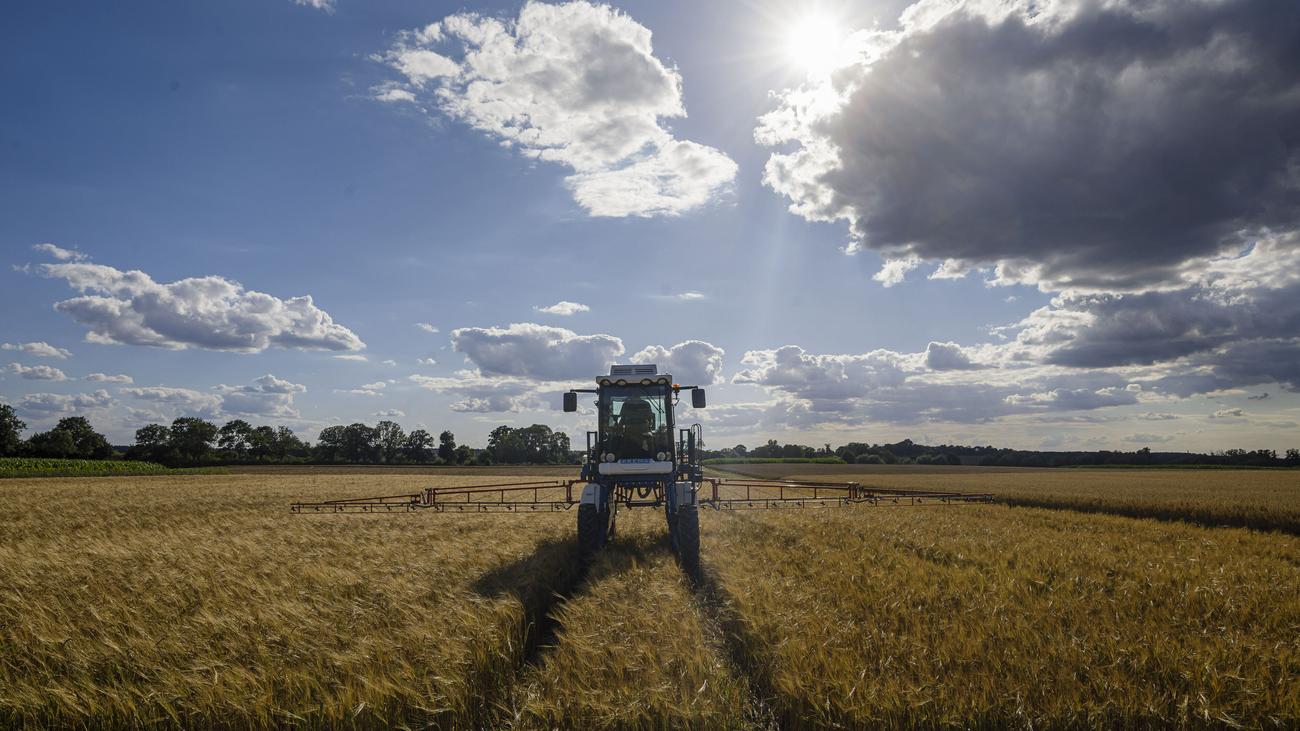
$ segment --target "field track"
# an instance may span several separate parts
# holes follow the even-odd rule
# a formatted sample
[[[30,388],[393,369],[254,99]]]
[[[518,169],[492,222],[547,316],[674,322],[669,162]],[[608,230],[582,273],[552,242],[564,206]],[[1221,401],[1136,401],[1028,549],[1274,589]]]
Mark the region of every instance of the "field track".
[[[0,487],[0,726],[161,727],[308,727],[714,728],[1223,726],[1294,727],[1300,723],[1300,538],[1280,533],[1001,505],[702,514],[704,575],[686,577],[674,563],[658,512],[621,513],[618,538],[583,576],[574,570],[573,515],[290,516],[288,502],[502,480],[501,473],[297,470],[225,475],[5,480]],[[1162,482],[1141,484],[1150,472],[1056,470],[1009,473],[1060,478],[1040,489],[1089,494],[1120,478],[1152,505],[1170,495]],[[1228,475],[1229,489],[1256,496],[1275,494],[1266,472]],[[929,481],[929,474],[876,475],[861,480]],[[1005,480],[1007,474],[980,471],[944,478]]]

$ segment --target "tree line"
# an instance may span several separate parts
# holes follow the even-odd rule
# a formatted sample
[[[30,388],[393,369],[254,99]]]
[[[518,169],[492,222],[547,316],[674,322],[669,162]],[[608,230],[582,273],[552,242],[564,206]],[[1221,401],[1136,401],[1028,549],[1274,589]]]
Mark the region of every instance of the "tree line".
[[[1054,451],[1020,450],[990,446],[941,445],[933,446],[918,444],[909,439],[891,444],[852,442],[833,449],[827,444],[820,448],[796,444],[780,444],[774,439],[750,450],[743,444],[717,450],[704,450],[704,457],[713,459],[744,458],[837,458],[848,464],[915,464],[1042,467],[1127,465],[1146,466],[1210,465],[1221,466],[1300,466],[1300,449],[1287,449],[1283,455],[1272,449],[1230,449],[1208,453],[1176,452],[1156,452],[1146,447],[1131,452],[1106,450],[1094,451]]]
[[[566,433],[541,424],[517,428],[504,425],[493,429],[483,450],[457,444],[452,431],[442,431],[437,438],[422,428],[407,433],[397,422],[384,420],[372,426],[360,422],[323,428],[315,445],[299,439],[289,427],[255,426],[239,418],[221,425],[196,417],[177,418],[169,425],[151,423],[135,431],[135,442],[121,454],[83,416],[62,417],[52,429],[22,439],[27,426],[9,405],[0,404],[0,456],[101,459],[117,456],[172,465],[251,463],[274,464],[445,464],[449,465],[532,464],[573,464],[579,460]],[[1018,450],[990,446],[922,445],[907,439],[891,444],[852,442],[839,447],[780,444],[774,439],[751,449],[742,444],[715,450],[701,449],[702,459],[767,458],[836,458],[848,464],[932,464],[1047,467],[1068,466],[1143,465],[1300,466],[1300,450],[1288,449],[1283,456],[1270,449],[1230,449],[1209,453],[1134,451],[1052,451]]]

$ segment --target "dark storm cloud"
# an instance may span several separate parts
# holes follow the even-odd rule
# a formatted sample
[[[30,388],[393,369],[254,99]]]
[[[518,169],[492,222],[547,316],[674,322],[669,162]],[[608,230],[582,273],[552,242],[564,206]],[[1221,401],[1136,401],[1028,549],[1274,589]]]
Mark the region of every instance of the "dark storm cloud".
[[[898,257],[909,255],[970,265],[1001,264],[1001,278],[1038,283],[1050,289],[1138,290],[1178,280],[1184,264],[1242,243],[1262,230],[1289,231],[1300,227],[1300,2],[1197,2],[1170,0],[1108,4],[1033,2],[1005,5],[970,3],[955,11],[925,1],[913,8],[900,34],[862,34],[867,60],[839,71],[830,85],[788,93],[755,133],[760,142],[798,147],[771,156],[764,179],[769,186],[793,199],[792,209],[813,220],[847,219],[859,244]]]

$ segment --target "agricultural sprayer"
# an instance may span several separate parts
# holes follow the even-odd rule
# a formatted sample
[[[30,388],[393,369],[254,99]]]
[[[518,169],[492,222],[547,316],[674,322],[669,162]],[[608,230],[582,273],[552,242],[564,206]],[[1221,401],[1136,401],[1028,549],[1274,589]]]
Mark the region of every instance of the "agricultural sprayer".
[[[656,365],[614,365],[607,376],[597,377],[595,389],[575,389],[562,395],[564,412],[577,412],[579,394],[595,394],[598,430],[586,432],[586,448],[578,478],[424,489],[415,493],[292,504],[293,513],[384,513],[424,511],[466,513],[567,511],[577,506],[577,542],[584,559],[600,549],[614,535],[618,509],[664,508],[671,542],[684,568],[694,571],[699,565],[699,507],[717,510],[799,508],[845,506],[937,505],[992,501],[989,494],[873,488],[854,482],[828,482],[705,477],[698,457],[703,445],[700,424],[678,429],[674,413],[683,391],[689,391],[693,409],[706,408],[704,388],[675,384],[671,375],[659,373]]]

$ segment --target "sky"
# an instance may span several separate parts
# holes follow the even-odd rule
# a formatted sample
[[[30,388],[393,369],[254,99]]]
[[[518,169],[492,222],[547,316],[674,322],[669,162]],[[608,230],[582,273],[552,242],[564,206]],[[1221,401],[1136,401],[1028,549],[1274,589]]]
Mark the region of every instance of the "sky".
[[[1282,450],[1300,445],[1300,5],[1239,0],[939,0],[860,2],[437,3],[390,0],[225,0],[221,2],[23,3],[10,8],[0,32],[0,308],[0,401],[14,406],[33,432],[80,414],[121,445],[142,425],[188,416],[289,426],[308,440],[329,425],[390,419],[481,446],[494,426],[545,423],[581,438],[593,415],[560,413],[560,394],[624,362],[655,363],[681,383],[709,387],[708,409],[680,408],[678,421],[702,423],[711,448],[774,439],[809,444],[911,440],[1049,449]]]

